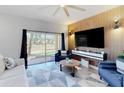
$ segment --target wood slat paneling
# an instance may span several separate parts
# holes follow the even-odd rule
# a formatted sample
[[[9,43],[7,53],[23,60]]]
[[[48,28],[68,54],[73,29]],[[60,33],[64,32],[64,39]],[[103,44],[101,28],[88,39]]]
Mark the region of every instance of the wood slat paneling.
[[[95,28],[102,27],[106,28],[105,29],[105,45],[104,52],[105,50],[108,54],[108,56],[111,60],[112,59],[116,58],[117,54],[123,50],[124,50],[124,6],[121,6],[110,10],[97,15],[80,21],[69,25],[68,26],[69,31],[73,31],[74,32],[84,30]],[[70,36],[69,34],[68,39],[68,45],[69,49],[74,49],[75,47],[74,34]],[[115,18],[119,18],[120,19],[120,23],[121,25],[119,29],[117,29],[117,31],[113,29],[114,20]],[[95,50],[99,51],[101,49],[91,48],[87,48],[85,49]],[[79,48],[82,49],[84,49],[84,47]]]

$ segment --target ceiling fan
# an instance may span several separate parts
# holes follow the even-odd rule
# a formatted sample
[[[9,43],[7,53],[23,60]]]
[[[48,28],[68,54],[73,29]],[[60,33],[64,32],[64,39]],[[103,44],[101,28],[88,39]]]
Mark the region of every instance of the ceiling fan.
[[[64,11],[67,17],[69,17],[70,16],[68,8],[70,8],[81,11],[85,11],[85,9],[78,7],[74,5],[60,5],[55,11],[53,14],[54,17],[58,11],[62,8]]]

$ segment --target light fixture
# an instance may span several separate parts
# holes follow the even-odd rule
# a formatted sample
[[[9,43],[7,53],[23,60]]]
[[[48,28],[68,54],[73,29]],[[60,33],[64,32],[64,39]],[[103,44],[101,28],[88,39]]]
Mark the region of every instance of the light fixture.
[[[69,31],[69,35],[71,36],[74,32],[73,31]]]
[[[69,35],[72,35],[72,32],[70,30]]]
[[[118,29],[120,25],[120,24],[119,20],[115,20],[114,23],[114,27],[112,28],[117,29]]]

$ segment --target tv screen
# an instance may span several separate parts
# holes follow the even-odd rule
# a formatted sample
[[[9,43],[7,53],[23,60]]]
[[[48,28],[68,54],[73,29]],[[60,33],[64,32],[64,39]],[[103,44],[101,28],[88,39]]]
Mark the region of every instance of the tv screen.
[[[89,47],[100,48],[104,48],[104,27],[99,27],[101,28],[97,28],[83,31],[75,32],[75,41],[76,47]]]

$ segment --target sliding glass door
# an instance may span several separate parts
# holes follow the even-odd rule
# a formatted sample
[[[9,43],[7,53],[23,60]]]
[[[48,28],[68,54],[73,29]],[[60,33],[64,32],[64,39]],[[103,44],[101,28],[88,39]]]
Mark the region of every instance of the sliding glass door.
[[[54,60],[54,56],[56,52],[60,47],[60,34],[50,33],[34,32],[30,32],[30,30],[27,34],[27,46],[28,60],[28,64],[32,64],[45,62],[52,61]]]
[[[46,52],[46,61],[49,61],[54,60],[54,56],[56,52],[59,48],[61,46],[57,43],[60,41],[57,41],[61,39],[59,39],[59,35],[57,34],[50,33],[46,33],[46,50],[45,48]]]

